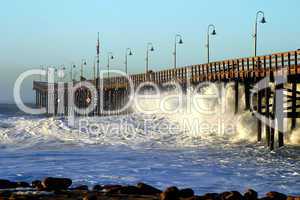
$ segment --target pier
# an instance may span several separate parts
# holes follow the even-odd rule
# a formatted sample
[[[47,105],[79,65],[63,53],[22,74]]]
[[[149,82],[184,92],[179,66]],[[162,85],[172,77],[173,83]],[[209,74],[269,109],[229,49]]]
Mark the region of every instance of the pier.
[[[257,141],[265,142],[272,151],[276,146],[280,147],[284,146],[284,119],[287,118],[291,120],[290,129],[296,129],[296,119],[300,117],[299,107],[300,91],[297,91],[297,85],[300,81],[300,50],[284,52],[261,56],[233,59],[213,62],[157,71],[148,71],[145,73],[128,75],[133,84],[134,88],[138,88],[143,83],[150,82],[162,87],[166,83],[174,81],[180,84],[183,90],[186,91],[188,83],[193,87],[202,82],[229,83],[234,83],[235,93],[235,113],[239,113],[239,87],[242,86],[245,92],[245,106],[247,110],[265,117],[265,120],[257,119]],[[103,114],[102,105],[104,110],[115,110],[125,105],[129,101],[130,85],[126,77],[116,76],[108,78],[88,80],[81,76],[81,81],[87,81],[95,86],[98,93],[102,93],[105,98],[96,100],[96,109],[86,115],[97,115],[102,116],[107,114]],[[65,91],[62,96],[58,91],[58,83],[49,84],[42,81],[34,81],[33,88],[36,93],[36,106],[46,108],[48,114],[59,115],[67,115],[68,111],[68,95],[66,82],[64,88]],[[76,106],[83,108],[87,106],[91,101],[91,93],[83,87],[79,87],[76,91],[74,96]],[[49,93],[54,92],[54,110],[49,110],[48,105],[49,99],[48,97]],[[122,112],[111,112],[110,114],[127,114],[132,112],[129,108]],[[80,81],[74,81],[74,85]],[[257,85],[261,85],[257,90]],[[62,105],[63,109],[59,109]]]

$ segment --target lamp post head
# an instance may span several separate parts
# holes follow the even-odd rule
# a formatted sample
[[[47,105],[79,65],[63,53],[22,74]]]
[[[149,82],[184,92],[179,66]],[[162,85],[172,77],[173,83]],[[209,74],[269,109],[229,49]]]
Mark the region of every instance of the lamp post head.
[[[110,59],[114,59],[114,57],[115,56],[111,55]]]
[[[266,22],[266,20],[264,16],[263,16],[260,22],[260,23],[265,24]]]
[[[211,34],[212,35],[216,35],[216,30],[214,29]]]
[[[154,51],[154,47],[152,46],[150,50],[150,51]]]
[[[183,41],[181,37],[178,43],[180,44],[183,44]]]

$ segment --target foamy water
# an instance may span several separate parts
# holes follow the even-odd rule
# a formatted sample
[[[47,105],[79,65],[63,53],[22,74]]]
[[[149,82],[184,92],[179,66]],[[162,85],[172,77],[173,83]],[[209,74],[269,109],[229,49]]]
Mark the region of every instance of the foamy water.
[[[144,181],[160,188],[164,188],[171,185],[176,185],[180,187],[191,187],[199,194],[207,192],[218,192],[226,190],[238,190],[242,192],[248,188],[253,188],[262,194],[270,190],[274,190],[290,194],[299,194],[300,170],[300,149],[297,143],[298,129],[288,135],[290,144],[271,153],[262,143],[255,143],[256,120],[251,113],[243,111],[243,104],[240,105],[240,114],[234,115],[232,111],[232,106],[229,106],[219,114],[223,107],[219,107],[220,102],[208,100],[200,104],[209,107],[216,108],[216,114],[210,115],[199,114],[193,107],[189,112],[181,112],[174,114],[166,114],[160,111],[150,115],[140,111],[130,115],[95,118],[89,117],[81,121],[77,117],[74,128],[68,125],[67,119],[38,117],[2,112],[0,118],[0,177],[9,179],[30,181],[48,176],[60,176],[72,178],[76,184],[104,184],[109,183],[134,184],[140,181]],[[229,88],[226,99],[227,105],[233,105],[233,95]],[[141,103],[146,107],[152,107],[157,104],[148,98]],[[169,108],[175,107],[176,101],[172,100],[167,103]],[[202,93],[210,93],[209,88]]]

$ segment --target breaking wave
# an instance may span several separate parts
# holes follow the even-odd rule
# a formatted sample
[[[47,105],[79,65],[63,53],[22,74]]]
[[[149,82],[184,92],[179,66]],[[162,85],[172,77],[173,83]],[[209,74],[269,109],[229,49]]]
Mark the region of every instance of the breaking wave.
[[[188,90],[181,100],[178,99],[178,92],[174,91],[163,92],[160,98],[155,98],[153,94],[142,95],[136,97],[134,106],[135,114],[105,117],[97,117],[75,118],[75,127],[68,126],[68,118],[56,118],[21,116],[6,118],[1,116],[0,131],[0,144],[23,147],[44,147],[66,145],[116,145],[141,146],[145,145],[151,147],[155,146],[174,147],[182,146],[183,147],[202,145],[210,142],[214,142],[221,139],[227,142],[236,143],[243,141],[252,142],[256,141],[257,120],[249,111],[245,111],[244,96],[243,86],[239,86],[239,110],[238,114],[234,114],[234,89],[232,84],[228,84],[225,89],[221,89],[223,85],[219,84],[201,88],[197,93],[193,94],[193,90]],[[291,144],[300,144],[300,127],[287,133],[287,142]]]

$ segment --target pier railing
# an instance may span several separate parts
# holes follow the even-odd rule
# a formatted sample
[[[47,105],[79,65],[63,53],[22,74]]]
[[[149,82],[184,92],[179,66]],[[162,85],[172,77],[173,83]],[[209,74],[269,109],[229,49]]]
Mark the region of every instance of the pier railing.
[[[131,75],[129,76],[135,86],[147,81],[153,82],[159,84],[165,83],[176,79],[178,82],[185,83],[189,81],[196,83],[204,81],[228,81],[237,79],[242,80],[246,78],[262,78],[273,74],[279,71],[285,75],[293,75],[300,74],[300,50],[292,51],[261,56],[234,59],[212,62],[208,64],[202,64],[194,65],[173,69],[169,69],[153,72]],[[124,88],[128,87],[128,82],[125,77],[111,77],[110,80],[104,79],[104,84],[104,88],[110,89],[117,88]],[[105,84],[105,83],[110,82],[110,84]]]
[[[200,64],[187,66],[174,69],[168,69],[157,71],[151,71],[147,73],[135,74],[129,76],[135,86],[147,81],[156,83],[157,84],[162,84],[176,79],[178,82],[183,84],[189,81],[192,83],[197,83],[205,81],[228,81],[237,79],[241,80],[248,78],[261,78],[272,75],[280,70],[285,75],[295,75],[300,74],[300,50],[292,51],[272,54],[268,55],[253,57],[242,58],[218,61],[207,64]],[[115,77],[105,78],[102,81],[104,89],[113,89],[128,88],[129,84],[126,77],[116,76]],[[38,89],[43,90],[47,89],[47,84],[38,82],[35,82],[34,89]],[[92,83],[96,85],[96,80],[88,80]]]

